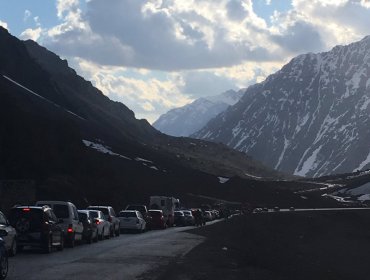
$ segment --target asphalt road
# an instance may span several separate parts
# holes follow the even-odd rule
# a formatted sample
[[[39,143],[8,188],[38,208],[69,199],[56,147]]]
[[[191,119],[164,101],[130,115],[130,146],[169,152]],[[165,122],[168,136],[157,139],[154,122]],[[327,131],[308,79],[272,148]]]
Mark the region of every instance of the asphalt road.
[[[204,237],[183,232],[193,227],[180,227],[178,228],[171,228],[164,230],[155,230],[140,234],[122,234],[118,237],[113,238],[89,245],[85,243],[74,248],[66,248],[61,252],[55,251],[50,254],[44,254],[37,250],[26,250],[20,253],[15,257],[9,259],[9,273],[7,279],[11,280],[16,279],[38,280],[43,279],[48,279],[52,280],[61,279],[77,279],[81,280],[88,279],[123,279],[127,280],[134,279],[151,279],[151,272],[162,266],[168,265],[175,259],[184,255],[197,245],[204,241]]]

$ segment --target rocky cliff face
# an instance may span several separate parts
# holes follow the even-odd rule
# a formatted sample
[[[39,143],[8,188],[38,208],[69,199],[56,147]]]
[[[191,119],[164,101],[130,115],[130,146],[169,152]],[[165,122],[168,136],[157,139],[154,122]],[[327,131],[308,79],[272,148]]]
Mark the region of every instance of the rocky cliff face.
[[[348,172],[370,166],[370,35],[361,41],[345,46],[337,46],[328,52],[316,54],[307,54],[296,57],[276,73],[270,76],[262,83],[249,87],[241,100],[211,121],[193,137],[224,143],[233,148],[245,152],[249,155],[278,170],[298,175],[309,176],[319,176],[328,174]]]
[[[173,109],[169,111],[165,114],[161,115],[159,119],[153,123],[153,126],[160,131],[166,134],[174,136],[188,136],[194,133],[206,125],[208,121],[215,117],[220,113],[226,110],[230,105],[234,105],[241,97],[246,89],[236,91],[230,90],[218,95],[198,99],[182,107]]]

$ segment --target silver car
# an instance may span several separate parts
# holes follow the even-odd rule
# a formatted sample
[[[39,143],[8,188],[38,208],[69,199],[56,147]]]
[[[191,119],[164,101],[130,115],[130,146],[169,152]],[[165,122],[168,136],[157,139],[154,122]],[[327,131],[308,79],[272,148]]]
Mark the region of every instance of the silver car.
[[[2,230],[2,235],[4,235],[5,236],[1,236],[5,242],[5,247],[8,252],[10,256],[14,256],[16,254],[17,250],[17,240],[16,231],[9,223],[9,222],[3,213],[0,210],[0,230]]]
[[[128,230],[134,230],[137,232],[144,232],[146,228],[146,222],[144,218],[140,212],[136,210],[124,210],[119,212],[118,217],[120,220],[120,229],[121,231]]]
[[[111,223],[108,221],[107,221],[103,212],[99,210],[93,210],[87,209],[97,225],[98,230],[98,234],[99,240],[104,240],[102,239],[108,238],[108,240],[111,236]]]

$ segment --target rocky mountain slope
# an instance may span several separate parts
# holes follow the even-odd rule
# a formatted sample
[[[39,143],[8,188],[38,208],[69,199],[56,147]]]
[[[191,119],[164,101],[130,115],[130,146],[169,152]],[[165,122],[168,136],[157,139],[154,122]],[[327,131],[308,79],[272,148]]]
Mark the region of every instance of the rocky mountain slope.
[[[230,105],[234,105],[241,97],[246,89],[243,89],[238,91],[230,90],[215,96],[211,96],[197,99],[191,103],[179,108],[175,108],[160,116],[153,124],[154,127],[163,133],[174,136],[188,136],[194,133],[206,125],[208,121],[215,117],[220,113],[226,110]]]
[[[0,27],[0,183],[9,180],[32,180],[36,189],[36,199],[52,199],[71,200],[82,206],[91,203],[108,203],[121,209],[127,202],[146,203],[150,195],[166,194],[181,197],[185,203],[187,194],[212,196],[235,201],[235,199],[245,200],[256,187],[261,188],[261,192],[268,194],[270,190],[285,184],[285,182],[267,182],[260,178],[281,178],[285,176],[262,165],[243,153],[235,151],[224,145],[188,138],[178,138],[165,135],[156,130],[145,120],[137,120],[131,110],[121,103],[111,101],[99,91],[69,68],[67,63],[54,54],[30,41],[23,42],[12,36],[4,29]],[[285,199],[295,197],[301,199],[288,192]],[[20,200],[12,203],[31,203]]]
[[[315,177],[329,174],[350,172],[370,167],[370,63],[370,35],[362,40],[346,46],[338,46],[327,52],[316,54],[311,53],[299,56],[293,59],[278,72],[270,76],[262,83],[249,87],[241,100],[211,121],[193,137],[210,140],[216,142],[222,142],[235,149],[242,151],[275,169],[297,175]]]

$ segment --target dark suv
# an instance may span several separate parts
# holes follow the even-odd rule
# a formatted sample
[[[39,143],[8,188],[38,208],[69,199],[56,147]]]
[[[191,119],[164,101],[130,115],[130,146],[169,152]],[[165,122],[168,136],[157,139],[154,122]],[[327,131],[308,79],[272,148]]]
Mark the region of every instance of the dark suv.
[[[44,252],[49,253],[51,252],[53,247],[55,247],[59,250],[64,250],[64,233],[57,218],[56,217],[52,209],[46,206],[41,207],[33,206],[19,206],[11,208],[9,218],[10,223],[17,231],[18,249],[22,250],[24,246],[40,247]]]
[[[91,210],[98,210],[102,212],[103,212],[104,216],[105,216],[106,220],[110,222],[110,228],[111,236],[113,237],[114,235],[119,236],[120,234],[120,221],[118,217],[116,215],[114,209],[110,206],[90,206],[86,209]]]

